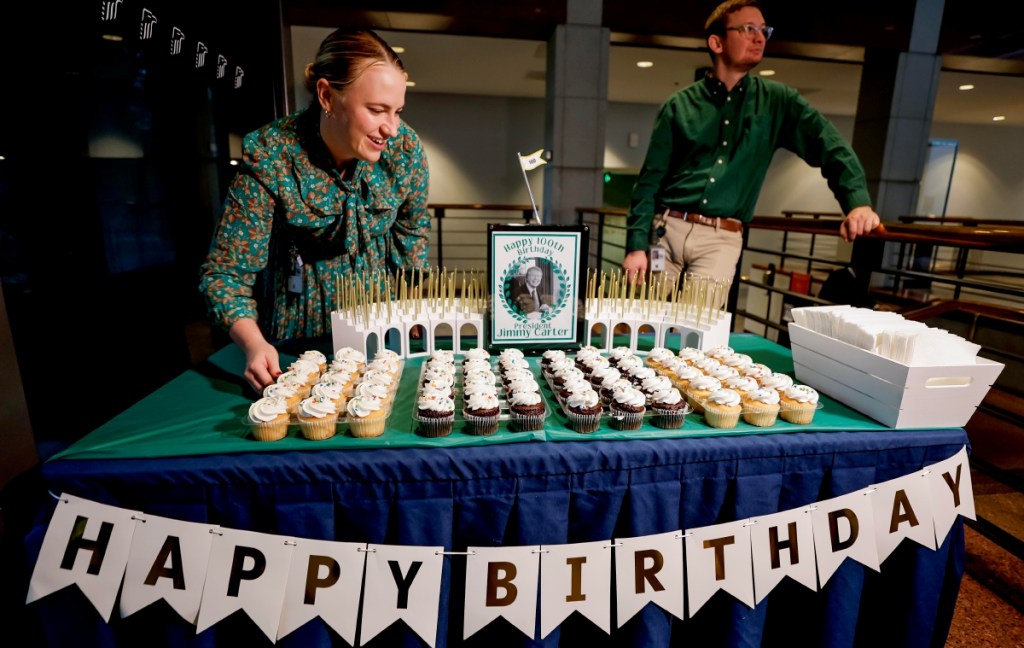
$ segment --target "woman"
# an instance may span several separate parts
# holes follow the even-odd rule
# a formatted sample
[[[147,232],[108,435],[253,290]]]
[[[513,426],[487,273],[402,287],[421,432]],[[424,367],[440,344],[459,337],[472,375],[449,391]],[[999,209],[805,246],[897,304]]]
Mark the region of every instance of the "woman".
[[[395,52],[373,31],[335,31],[322,42],[315,61],[306,67],[306,87],[315,98],[307,110],[279,119],[245,137],[242,169],[234,179],[206,261],[201,267],[201,288],[214,321],[225,328],[246,355],[245,378],[259,392],[281,373],[277,349],[267,341],[315,337],[330,333],[330,311],[336,306],[338,283],[354,277],[368,278],[374,269],[425,268],[431,215],[426,210],[428,170],[419,137],[399,118],[404,106],[407,73]],[[259,319],[253,287],[261,271]]]

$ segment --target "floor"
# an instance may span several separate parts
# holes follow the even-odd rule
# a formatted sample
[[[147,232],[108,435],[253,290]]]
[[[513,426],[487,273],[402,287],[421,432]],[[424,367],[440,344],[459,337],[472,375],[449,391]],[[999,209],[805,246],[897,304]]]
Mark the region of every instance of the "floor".
[[[1011,554],[968,526],[965,531],[966,543],[966,568],[946,645],[951,648],[985,648],[989,647],[1010,648],[1024,647],[1024,560]]]

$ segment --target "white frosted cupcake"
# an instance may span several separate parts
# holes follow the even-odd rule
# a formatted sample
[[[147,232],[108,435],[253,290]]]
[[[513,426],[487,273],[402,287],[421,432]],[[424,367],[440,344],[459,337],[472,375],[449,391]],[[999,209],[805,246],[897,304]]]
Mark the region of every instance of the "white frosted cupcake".
[[[490,353],[482,348],[474,348],[466,350],[465,355],[466,360],[483,360],[489,362],[490,358]]]
[[[326,355],[317,350],[306,350],[298,356],[298,360],[302,360],[311,362],[317,365],[319,372],[322,373],[326,371],[328,364]]]
[[[305,384],[310,385],[314,384],[319,381],[320,373],[320,368],[318,364],[311,360],[297,359],[288,366],[288,371],[293,372],[297,375],[303,377]]]
[[[443,395],[421,394],[417,401],[416,420],[419,424],[417,431],[421,435],[429,437],[441,437],[450,434],[453,426],[455,405],[453,400],[447,396]]]
[[[780,410],[780,396],[778,390],[762,387],[745,393],[742,404],[744,421],[752,425],[763,427],[774,425]]]
[[[687,347],[680,350],[678,357],[692,366],[697,361],[704,358],[705,356],[704,352],[698,348]]]
[[[252,426],[254,438],[259,441],[273,441],[281,439],[287,436],[287,428],[290,422],[290,418],[284,398],[279,397],[264,397],[251,404],[248,411],[248,421]]]
[[[276,383],[267,386],[263,391],[262,396],[266,398],[280,397],[284,399],[289,414],[295,414],[299,403],[303,397],[298,385],[286,383]]]
[[[665,429],[677,429],[683,425],[686,414],[689,410],[686,400],[678,390],[674,388],[656,391],[648,399],[653,413],[652,422],[655,426]]]
[[[297,416],[301,431],[304,437],[311,440],[325,440],[335,435],[338,421],[338,411],[333,400],[323,396],[314,396],[301,401],[298,408]]]
[[[724,381],[733,377],[739,376],[739,373],[737,369],[724,365],[720,365],[706,374],[716,378],[721,381]]]
[[[737,392],[731,389],[723,388],[711,392],[703,401],[705,423],[712,427],[719,428],[732,428],[738,424],[742,412],[741,397]]]
[[[760,379],[761,386],[777,390],[781,392],[793,385],[793,379],[789,376],[783,373],[773,372],[773,373]]]
[[[588,388],[572,392],[566,398],[564,402],[570,426],[574,430],[581,433],[590,433],[598,429],[603,409],[599,395],[586,382],[578,384],[584,385]]]
[[[655,369],[661,368],[663,361],[668,358],[674,358],[675,354],[667,348],[663,347],[653,347],[648,353],[645,360],[647,365]]]
[[[714,391],[721,389],[721,382],[713,377],[707,376],[701,376],[690,381],[686,393],[688,403],[693,410],[698,413],[704,413],[703,401]]]
[[[817,391],[807,385],[792,385],[780,393],[780,416],[786,421],[796,424],[811,424],[818,404],[819,398]]]
[[[482,436],[493,434],[497,431],[499,424],[500,405],[494,389],[490,391],[482,391],[471,394],[464,394],[464,404],[463,415],[467,425],[467,433]]]
[[[374,437],[382,435],[385,431],[386,411],[384,403],[381,399],[358,394],[350,398],[346,407],[347,418],[352,436],[359,438]]]
[[[635,430],[641,427],[646,408],[646,396],[639,390],[632,387],[628,387],[615,392],[610,402],[610,407],[612,415],[613,427],[622,430]]]
[[[721,361],[727,366],[733,367],[738,369],[753,363],[751,356],[739,353],[735,353],[725,358]]]
[[[743,376],[733,376],[724,381],[724,386],[739,392],[742,396],[751,391],[762,388],[755,379]]]
[[[542,429],[546,415],[546,407],[542,397],[539,392],[527,391],[522,391],[509,394],[507,398],[511,416],[517,427],[520,431],[526,431]]]
[[[328,380],[315,384],[311,390],[311,397],[321,397],[326,398],[332,401],[339,412],[344,410],[345,405],[347,401],[347,396],[345,393],[345,385],[332,380]]]
[[[351,347],[343,347],[336,350],[334,356],[334,360],[349,360],[356,364],[356,368],[357,372],[361,372],[366,363],[366,358],[365,354]]]

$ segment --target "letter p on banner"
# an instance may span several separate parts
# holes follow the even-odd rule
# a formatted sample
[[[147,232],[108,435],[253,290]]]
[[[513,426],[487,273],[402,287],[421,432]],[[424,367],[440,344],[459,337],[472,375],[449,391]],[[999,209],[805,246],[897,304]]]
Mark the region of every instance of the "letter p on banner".
[[[46,532],[39,556],[32,573],[26,604],[32,602],[74,583],[95,607],[105,621],[109,621],[129,556],[135,525],[133,518],[137,512],[101,504],[66,494],[62,494]]]

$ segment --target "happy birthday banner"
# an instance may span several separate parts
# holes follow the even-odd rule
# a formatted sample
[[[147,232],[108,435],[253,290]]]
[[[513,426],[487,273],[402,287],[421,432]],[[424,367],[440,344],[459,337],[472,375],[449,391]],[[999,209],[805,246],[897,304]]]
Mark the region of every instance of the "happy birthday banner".
[[[575,610],[610,634],[614,595],[619,628],[650,602],[682,620],[693,615],[721,589],[753,609],[786,576],[814,591],[822,588],[847,557],[876,571],[904,538],[934,550],[943,541],[958,516],[976,519],[966,446],[952,457],[916,472],[839,497],[761,517],[655,535],[576,544],[510,547],[470,547],[464,552],[446,552],[444,547],[400,546],[311,540],[231,529],[152,516],[63,494],[50,521],[29,587],[28,604],[74,583],[108,623],[121,587],[119,616],[126,617],[162,598],[199,633],[240,609],[274,642],[318,616],[351,645],[362,645],[400,619],[432,648],[436,642],[444,556],[466,557],[464,635],[466,639],[500,617],[534,639],[539,615],[539,638],[544,638]],[[613,551],[616,578],[614,592],[611,578]]]

